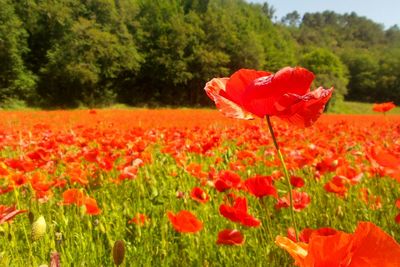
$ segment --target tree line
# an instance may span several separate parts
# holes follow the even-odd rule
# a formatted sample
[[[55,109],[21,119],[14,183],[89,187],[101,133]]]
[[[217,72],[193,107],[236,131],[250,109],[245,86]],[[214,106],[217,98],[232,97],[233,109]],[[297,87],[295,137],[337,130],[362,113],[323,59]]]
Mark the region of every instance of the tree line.
[[[288,66],[300,65],[312,70],[317,76],[314,86],[335,87],[335,96],[330,105],[343,99],[374,102],[391,100],[400,103],[400,29],[396,26],[386,29],[380,24],[354,13],[338,14],[334,12],[308,13],[301,17],[297,12],[293,12],[278,20],[274,18],[274,8],[267,4],[252,4],[242,0],[171,0],[167,1],[139,0],[0,0],[0,106],[6,107],[14,102],[47,108],[68,108],[83,105],[93,107],[121,103],[132,105],[167,105],[202,106],[210,103],[203,91],[204,84],[213,77],[226,77],[241,67],[272,71]]]

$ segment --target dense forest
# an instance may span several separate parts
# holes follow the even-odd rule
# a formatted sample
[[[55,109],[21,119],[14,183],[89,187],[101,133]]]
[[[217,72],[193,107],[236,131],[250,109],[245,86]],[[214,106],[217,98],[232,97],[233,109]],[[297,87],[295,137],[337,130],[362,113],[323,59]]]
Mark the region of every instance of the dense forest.
[[[312,70],[317,76],[314,86],[335,87],[335,96],[330,105],[343,99],[374,102],[391,100],[400,105],[400,29],[395,25],[387,29],[381,25],[355,13],[343,14],[327,11],[320,13],[306,13],[302,17],[295,11],[275,20],[274,7],[267,4],[252,4],[242,0],[171,0],[167,1],[141,0],[0,0],[0,105],[6,107],[16,103],[47,108],[65,108],[81,106],[105,106],[115,103],[124,103],[130,105],[170,105],[199,106],[211,104],[203,91],[204,83],[214,77],[228,76],[241,67],[272,71],[288,65],[300,65]]]

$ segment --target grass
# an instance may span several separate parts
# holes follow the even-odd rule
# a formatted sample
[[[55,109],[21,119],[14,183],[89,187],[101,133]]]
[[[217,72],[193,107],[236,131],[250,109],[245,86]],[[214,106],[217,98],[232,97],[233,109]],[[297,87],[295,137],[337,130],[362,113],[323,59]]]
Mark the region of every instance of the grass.
[[[327,113],[336,114],[375,114],[379,115],[379,113],[378,112],[374,112],[372,109],[373,104],[371,103],[354,102],[348,101],[338,101],[334,107]],[[400,107],[397,107],[386,113],[388,114],[386,115],[399,115],[400,113]]]

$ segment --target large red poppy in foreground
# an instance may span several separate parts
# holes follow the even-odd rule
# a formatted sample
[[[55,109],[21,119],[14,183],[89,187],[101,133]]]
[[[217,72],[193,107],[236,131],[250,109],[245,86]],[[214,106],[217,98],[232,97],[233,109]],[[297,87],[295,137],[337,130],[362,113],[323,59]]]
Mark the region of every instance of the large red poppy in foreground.
[[[246,69],[242,69],[236,72],[229,78],[214,78],[206,84],[205,89],[208,95],[215,103],[218,109],[225,115],[232,118],[251,119],[255,115],[261,118],[268,116],[276,116],[291,123],[302,127],[306,127],[312,125],[324,110],[325,105],[331,96],[333,89],[324,89],[321,87],[311,92],[310,86],[314,78],[314,74],[306,69],[299,67],[292,68],[286,67],[274,74],[268,72]]]
[[[285,237],[276,237],[276,244],[288,251],[295,260],[297,265],[303,267],[316,267],[320,266],[329,267],[339,266],[348,267],[356,267],[378,266],[383,267],[396,266],[400,266],[400,246],[395,240],[375,225],[369,222],[360,222],[354,234],[350,234],[339,231],[331,231],[331,234],[319,234],[317,231],[312,233],[308,244],[300,242],[296,243]]]

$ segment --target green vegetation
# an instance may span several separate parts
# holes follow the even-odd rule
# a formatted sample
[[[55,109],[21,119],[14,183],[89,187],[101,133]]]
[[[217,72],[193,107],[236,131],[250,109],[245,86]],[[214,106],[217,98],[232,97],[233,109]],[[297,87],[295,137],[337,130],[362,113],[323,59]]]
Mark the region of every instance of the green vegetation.
[[[251,4],[241,0],[180,0],[162,1],[140,0],[93,0],[89,1],[65,0],[0,0],[0,60],[3,64],[0,68],[0,105],[5,106],[15,99],[24,102],[28,105],[49,108],[88,106],[93,107],[107,106],[116,102],[131,105],[167,105],[204,106],[210,103],[202,90],[206,81],[214,77],[228,76],[239,68],[249,68],[275,71],[287,65],[300,65],[310,68],[317,76],[314,86],[336,87],[334,99],[341,100],[345,95],[347,100],[373,102],[395,101],[400,104],[400,28],[394,26],[386,30],[381,25],[354,13],[341,15],[328,11],[320,13],[307,13],[301,18],[297,12],[289,13],[279,22],[271,22],[275,9],[267,4]],[[335,101],[331,101],[329,109],[334,106]]]
[[[372,108],[373,104],[367,103],[358,102],[346,101],[338,101],[335,106],[331,109],[330,108],[329,113],[336,114],[374,114],[382,116],[382,114],[373,111]],[[387,112],[387,115],[395,115],[400,114],[400,107],[397,107]]]

